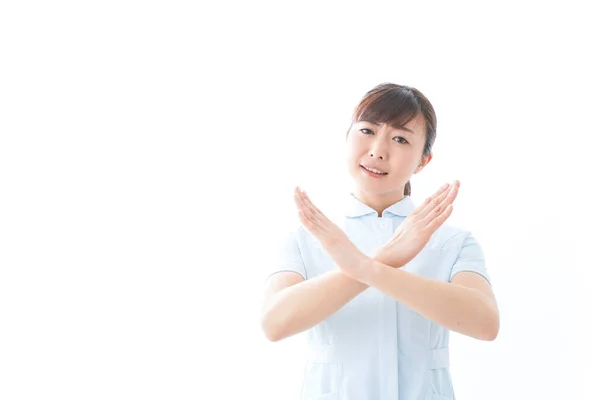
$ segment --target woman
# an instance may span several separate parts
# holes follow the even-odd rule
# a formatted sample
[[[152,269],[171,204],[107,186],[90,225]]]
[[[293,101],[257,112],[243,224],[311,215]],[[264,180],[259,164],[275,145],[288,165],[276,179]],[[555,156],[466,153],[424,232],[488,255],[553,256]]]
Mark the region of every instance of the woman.
[[[421,171],[432,159],[432,147],[436,134],[436,117],[432,105],[422,93],[413,88],[392,84],[381,84],[369,91],[356,107],[347,136],[347,166],[355,185],[354,191],[348,195],[343,226],[338,227],[313,205],[306,194],[296,187],[295,198],[302,226],[287,235],[281,247],[281,257],[274,273],[268,276],[262,323],[263,331],[269,340],[276,341],[306,330],[308,355],[302,391],[302,399],[367,399],[432,400],[455,399],[449,369],[448,342],[450,329],[480,340],[493,340],[499,331],[499,312],[484,263],[482,250],[470,232],[443,223],[452,212],[452,204],[458,193],[459,181],[444,185],[416,209],[411,199],[410,177]]]

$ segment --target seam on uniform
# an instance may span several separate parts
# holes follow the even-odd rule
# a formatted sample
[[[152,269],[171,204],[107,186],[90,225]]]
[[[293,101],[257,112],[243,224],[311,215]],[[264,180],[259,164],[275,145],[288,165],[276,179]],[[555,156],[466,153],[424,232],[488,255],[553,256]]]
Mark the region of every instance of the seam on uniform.
[[[460,247],[462,247],[462,243],[464,242],[464,238],[463,241],[459,243],[459,250],[457,251],[453,261],[452,260],[452,265],[450,269],[446,280],[450,283],[452,279],[453,275],[454,267],[460,255]],[[442,248],[442,249],[454,238],[461,234],[466,233],[461,231],[459,232],[448,239]],[[467,235],[469,234],[467,231]]]
[[[473,270],[459,270],[461,271],[457,271],[454,275],[450,277],[450,280],[455,276],[460,273],[466,272],[475,273],[481,276],[487,281],[490,286],[492,286],[492,284],[488,277],[483,274],[482,272]]]
[[[276,271],[267,276],[264,283],[266,283],[270,277],[278,273],[283,272],[291,272],[295,273],[299,275],[305,280],[308,279],[303,276],[299,272],[295,270],[286,269],[282,269],[278,271]]]
[[[459,232],[452,236],[445,242],[444,243],[441,247],[442,250],[445,250],[446,245],[453,239],[457,236],[466,232],[460,231]]]
[[[298,247],[298,252],[302,261],[302,267],[304,271],[304,277],[302,277],[306,280],[308,280],[308,274],[305,266],[305,262],[301,251],[300,252],[299,239],[299,232],[301,231],[302,227],[303,226],[299,226],[294,233],[294,239],[296,243],[297,249]]]

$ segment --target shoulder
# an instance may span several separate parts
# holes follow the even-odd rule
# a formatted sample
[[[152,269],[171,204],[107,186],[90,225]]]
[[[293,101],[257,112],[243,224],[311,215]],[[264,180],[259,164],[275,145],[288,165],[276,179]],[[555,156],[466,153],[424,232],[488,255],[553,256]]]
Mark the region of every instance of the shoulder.
[[[287,238],[292,238],[296,240],[298,240],[303,237],[305,237],[308,233],[304,227],[300,224],[294,224],[289,226],[284,229],[283,230],[283,236]]]
[[[300,223],[292,224],[286,226],[283,230],[283,236],[287,238],[292,238],[300,242],[305,242],[309,241],[316,240],[312,234]]]
[[[465,243],[470,241],[475,242],[475,240],[471,231],[462,227],[445,223],[437,229],[432,236],[430,243],[434,247],[438,247],[443,250],[459,250]]]
[[[300,224],[292,225],[287,228],[283,230],[283,234],[280,239],[288,243],[295,243],[299,247],[304,248],[306,244],[312,243],[316,240],[313,236],[305,227]]]

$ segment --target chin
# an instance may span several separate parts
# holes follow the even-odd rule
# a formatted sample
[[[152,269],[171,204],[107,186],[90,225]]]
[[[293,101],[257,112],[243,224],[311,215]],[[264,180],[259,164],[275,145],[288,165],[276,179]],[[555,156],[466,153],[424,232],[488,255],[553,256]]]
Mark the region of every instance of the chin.
[[[360,190],[371,195],[377,196],[385,194],[391,192],[390,188],[386,185],[377,184],[377,182],[369,183],[371,182],[363,182],[365,181],[358,183],[358,188],[359,186]]]
[[[372,182],[366,182],[363,180],[359,181],[357,186],[364,192],[374,196],[381,196],[393,194],[397,193],[402,196],[404,192],[404,187],[400,188],[401,183],[395,185],[391,182],[380,182],[376,181]]]

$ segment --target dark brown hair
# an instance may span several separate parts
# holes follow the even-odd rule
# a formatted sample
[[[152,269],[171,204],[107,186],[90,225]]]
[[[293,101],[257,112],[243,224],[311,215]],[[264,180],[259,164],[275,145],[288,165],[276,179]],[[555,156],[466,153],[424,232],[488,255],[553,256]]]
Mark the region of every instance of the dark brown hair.
[[[433,106],[427,98],[418,90],[411,87],[390,83],[383,83],[378,85],[365,94],[355,109],[352,118],[352,124],[361,121],[368,121],[386,124],[398,129],[419,115],[423,117],[426,124],[426,138],[422,156],[425,157],[430,155],[436,137],[437,119]],[[409,180],[404,187],[404,195],[410,195],[412,189]],[[345,137],[348,138],[350,127]]]

